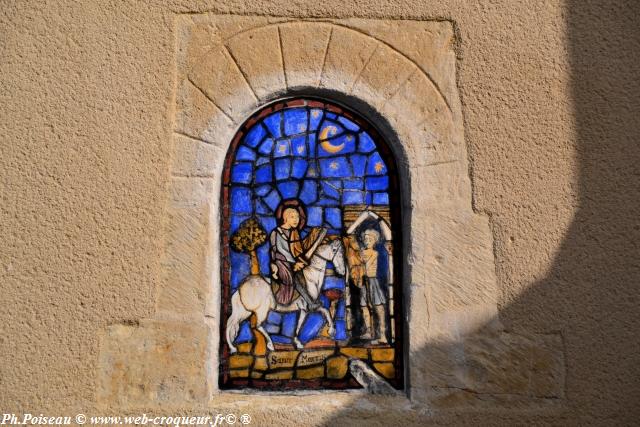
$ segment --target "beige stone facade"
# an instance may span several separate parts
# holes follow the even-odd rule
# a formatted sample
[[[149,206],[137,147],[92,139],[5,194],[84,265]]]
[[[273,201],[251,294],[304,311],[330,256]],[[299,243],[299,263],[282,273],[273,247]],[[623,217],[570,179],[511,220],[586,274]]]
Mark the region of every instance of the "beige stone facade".
[[[1,169],[7,180],[1,224],[8,237],[2,249],[3,343],[7,355],[0,365],[1,407],[4,412],[70,413],[250,414],[256,425],[284,424],[341,425],[404,423],[601,423],[627,420],[639,388],[631,349],[638,320],[627,285],[637,276],[621,251],[630,249],[622,238],[617,245],[584,239],[575,218],[591,225],[585,208],[609,218],[610,212],[589,204],[587,182],[600,204],[619,191],[584,175],[592,163],[580,141],[612,138],[591,128],[595,113],[577,101],[594,100],[572,74],[586,68],[570,37],[590,22],[573,4],[540,6],[536,13],[511,2],[479,8],[451,1],[433,10],[422,4],[267,3],[199,6],[188,1],[169,6],[128,4],[123,9],[97,4],[22,11],[13,4],[0,18],[9,59],[1,65],[6,82]],[[322,96],[347,105],[378,125],[398,161],[403,194],[405,347],[405,390],[390,396],[375,396],[364,391],[295,393],[223,392],[217,388],[220,338],[220,194],[223,163],[233,136],[242,123],[263,104],[290,95]],[[618,202],[620,218],[610,236],[638,233],[625,202]],[[637,108],[629,94],[615,92],[620,118]],[[364,354],[383,377],[391,371],[384,354]],[[327,369],[344,372],[351,354],[335,354]],[[603,128],[623,142],[631,135],[606,121]],[[613,154],[603,158],[625,165],[617,168],[623,176],[632,167]],[[318,376],[313,367],[291,366],[303,375]],[[610,400],[611,383],[620,385],[621,398]],[[635,202],[630,178],[620,184]],[[243,354],[238,354],[233,369],[243,369]],[[598,260],[608,252],[616,268]],[[638,36],[631,30],[629,44],[638,47]],[[619,12],[601,9],[604,21]]]

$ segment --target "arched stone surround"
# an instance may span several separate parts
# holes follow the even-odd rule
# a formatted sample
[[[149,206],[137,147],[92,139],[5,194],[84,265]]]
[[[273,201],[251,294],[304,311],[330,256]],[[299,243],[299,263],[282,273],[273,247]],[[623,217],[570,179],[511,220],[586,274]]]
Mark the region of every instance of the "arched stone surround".
[[[447,406],[451,403],[441,397],[465,390],[481,395],[556,397],[561,394],[562,361],[555,349],[561,344],[558,337],[522,337],[504,333],[497,317],[497,293],[492,238],[487,218],[473,211],[467,149],[464,142],[462,108],[456,84],[455,34],[451,22],[379,21],[358,19],[291,21],[279,18],[220,15],[190,15],[177,17],[176,92],[172,163],[165,223],[166,246],[154,319],[143,320],[139,325],[115,325],[104,334],[98,399],[105,404],[135,407],[169,402],[176,405],[226,401],[217,389],[220,300],[220,197],[222,169],[226,152],[239,125],[263,104],[292,93],[324,95],[353,107],[378,126],[391,145],[399,166],[403,188],[404,269],[405,357],[408,402]],[[498,358],[515,351],[517,361],[507,365],[525,385],[504,382],[487,353],[494,349]],[[538,351],[547,365],[537,368],[552,379],[549,385],[530,385],[536,369],[526,365],[530,351]],[[488,378],[474,376],[479,367],[467,365],[466,359],[486,360]],[[547,387],[550,392],[541,394],[530,387]]]

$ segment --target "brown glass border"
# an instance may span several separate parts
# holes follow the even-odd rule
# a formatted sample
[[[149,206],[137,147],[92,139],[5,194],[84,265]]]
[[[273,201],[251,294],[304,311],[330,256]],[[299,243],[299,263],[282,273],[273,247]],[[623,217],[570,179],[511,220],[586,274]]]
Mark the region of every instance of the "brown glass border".
[[[220,330],[220,342],[219,385],[220,389],[238,389],[253,388],[262,390],[281,391],[301,389],[311,390],[316,389],[338,390],[363,388],[351,377],[339,380],[325,379],[302,380],[298,379],[284,380],[272,380],[245,378],[231,378],[227,366],[230,354],[225,335],[227,318],[231,315],[229,232],[230,228],[230,181],[231,169],[239,143],[250,128],[271,113],[294,107],[302,107],[319,108],[342,115],[356,123],[369,134],[375,143],[378,151],[385,161],[388,170],[389,184],[389,207],[393,237],[393,259],[394,277],[393,292],[395,339],[394,345],[395,349],[395,378],[388,380],[395,389],[404,389],[404,360],[403,355],[404,345],[404,312],[402,304],[403,298],[403,279],[402,275],[403,263],[402,250],[403,246],[401,190],[395,157],[386,141],[371,123],[345,106],[340,105],[336,102],[314,97],[296,97],[275,101],[262,108],[245,121],[233,138],[226,155],[223,170],[221,198],[222,229],[221,238],[223,258],[221,268],[222,284]]]

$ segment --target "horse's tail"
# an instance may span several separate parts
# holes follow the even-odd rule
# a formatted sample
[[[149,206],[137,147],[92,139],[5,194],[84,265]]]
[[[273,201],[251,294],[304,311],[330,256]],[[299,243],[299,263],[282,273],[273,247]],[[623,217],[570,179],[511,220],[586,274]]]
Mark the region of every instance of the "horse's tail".
[[[241,320],[238,315],[241,312],[246,312],[243,306],[241,301],[239,292],[235,292],[231,298],[232,312],[227,320],[226,335],[227,343],[232,353],[234,353],[236,350],[234,343],[238,333]]]

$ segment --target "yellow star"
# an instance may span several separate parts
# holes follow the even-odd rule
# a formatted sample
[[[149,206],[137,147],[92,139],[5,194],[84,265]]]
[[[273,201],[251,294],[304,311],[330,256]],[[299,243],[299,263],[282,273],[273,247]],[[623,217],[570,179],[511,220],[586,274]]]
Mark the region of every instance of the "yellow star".
[[[278,150],[280,153],[284,153],[286,150],[286,145],[284,144],[280,144],[278,148]]]
[[[379,161],[374,166],[375,171],[376,173],[380,173],[383,169],[384,167],[383,163]]]
[[[336,163],[335,161],[330,163],[330,167],[332,170],[336,170],[338,167],[337,161]]]
[[[301,132],[305,131],[306,127],[306,125],[304,124],[299,124],[298,127],[298,131]]]
[[[310,168],[308,173],[310,177],[311,175],[312,177],[316,175],[316,172],[314,168]]]
[[[304,146],[300,146],[297,148],[297,152],[300,154],[302,154],[304,151]]]
[[[351,135],[349,135],[346,137],[347,141],[351,141],[353,140],[353,136]]]
[[[312,113],[312,117],[315,118],[319,117],[320,113],[318,110],[314,110]]]

